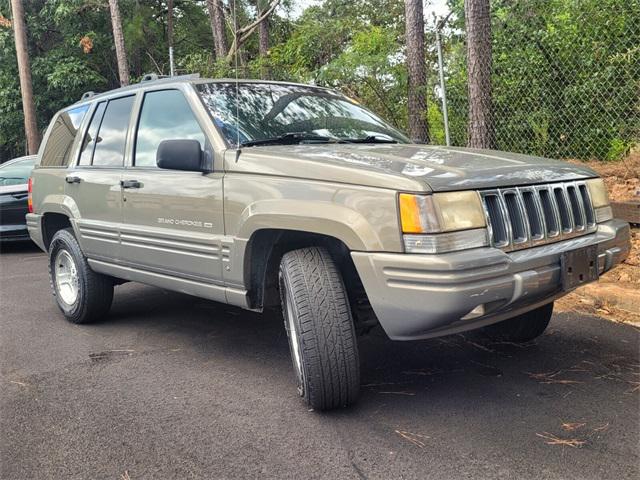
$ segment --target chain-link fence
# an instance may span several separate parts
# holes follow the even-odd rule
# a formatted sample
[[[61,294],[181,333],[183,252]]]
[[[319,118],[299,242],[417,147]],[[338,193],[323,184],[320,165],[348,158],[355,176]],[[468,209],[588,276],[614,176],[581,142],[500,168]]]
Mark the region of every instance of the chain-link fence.
[[[491,1],[491,73],[491,92],[483,103],[492,107],[487,130],[496,149],[562,158],[613,160],[625,157],[640,144],[640,0],[526,0],[511,2]],[[443,92],[437,79],[433,79],[434,93],[433,101],[441,111],[442,129],[436,124],[432,128],[436,142],[446,143],[445,130],[449,131],[450,145],[463,146],[468,143],[468,122],[469,110],[467,54],[464,19],[453,17],[440,31],[448,128],[444,128]]]

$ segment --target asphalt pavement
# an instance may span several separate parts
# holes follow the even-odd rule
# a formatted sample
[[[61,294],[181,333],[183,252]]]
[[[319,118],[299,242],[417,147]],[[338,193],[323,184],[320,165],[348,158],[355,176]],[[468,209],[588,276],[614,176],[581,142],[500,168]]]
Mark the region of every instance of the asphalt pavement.
[[[526,346],[492,342],[476,334],[405,343],[391,342],[379,330],[361,339],[362,391],[357,406],[327,413],[310,412],[296,395],[283,322],[276,312],[262,315],[172,292],[132,283],[117,287],[111,317],[99,324],[78,326],[65,322],[50,294],[46,256],[28,244],[4,247],[0,256],[0,479],[244,479],[255,478],[390,479],[403,478],[466,479],[640,479],[640,334],[637,328],[577,314],[556,314],[544,336]]]

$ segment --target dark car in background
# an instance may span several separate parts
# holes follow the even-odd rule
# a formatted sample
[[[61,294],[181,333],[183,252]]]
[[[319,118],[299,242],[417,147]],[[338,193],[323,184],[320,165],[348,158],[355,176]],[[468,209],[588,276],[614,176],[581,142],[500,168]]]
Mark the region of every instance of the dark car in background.
[[[28,184],[36,159],[36,155],[13,159],[0,165],[0,241],[29,240],[25,217],[28,212]]]

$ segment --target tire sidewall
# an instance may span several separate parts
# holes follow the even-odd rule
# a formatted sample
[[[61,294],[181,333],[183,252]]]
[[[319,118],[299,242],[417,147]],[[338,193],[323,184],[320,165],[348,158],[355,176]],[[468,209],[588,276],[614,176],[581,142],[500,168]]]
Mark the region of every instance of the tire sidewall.
[[[73,234],[66,230],[62,230],[57,232],[52,241],[49,250],[49,264],[50,282],[53,295],[56,299],[56,303],[62,312],[69,320],[74,321],[81,316],[86,294],[86,273],[82,266],[84,258],[77,243]],[[55,264],[58,254],[61,250],[65,250],[71,257],[75,265],[78,277],[78,294],[76,300],[73,304],[67,304],[60,296],[55,278]]]
[[[303,339],[301,335],[301,327],[295,298],[292,294],[286,267],[281,265],[279,271],[279,285],[280,289],[281,305],[288,341],[293,369],[296,379],[298,393],[302,398],[307,399],[309,392],[309,386],[307,383],[308,376],[306,368]],[[296,368],[294,356],[294,347],[293,342],[297,343],[300,360],[300,371]],[[293,336],[290,328],[288,314],[292,315],[296,330],[297,335]],[[288,312],[288,305],[292,306],[292,312]]]

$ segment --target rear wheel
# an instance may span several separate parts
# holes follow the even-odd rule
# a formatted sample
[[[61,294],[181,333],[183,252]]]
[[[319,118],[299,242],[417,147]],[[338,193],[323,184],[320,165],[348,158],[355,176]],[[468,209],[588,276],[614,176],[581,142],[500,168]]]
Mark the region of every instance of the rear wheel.
[[[314,409],[323,410],[350,405],[356,401],[359,389],[359,361],[355,330],[345,286],[335,263],[325,248],[313,247],[287,252],[282,259],[279,272],[279,280],[282,308],[299,394]]]
[[[485,327],[484,332],[490,337],[498,340],[502,340],[514,342],[526,342],[535,339],[543,333],[549,324],[553,310],[553,302],[552,302],[541,307],[504,321]]]
[[[94,322],[105,316],[109,311],[113,297],[113,283],[111,278],[94,272],[89,266],[71,229],[61,229],[54,235],[49,248],[49,273],[52,292],[60,309],[69,321],[76,324]]]

